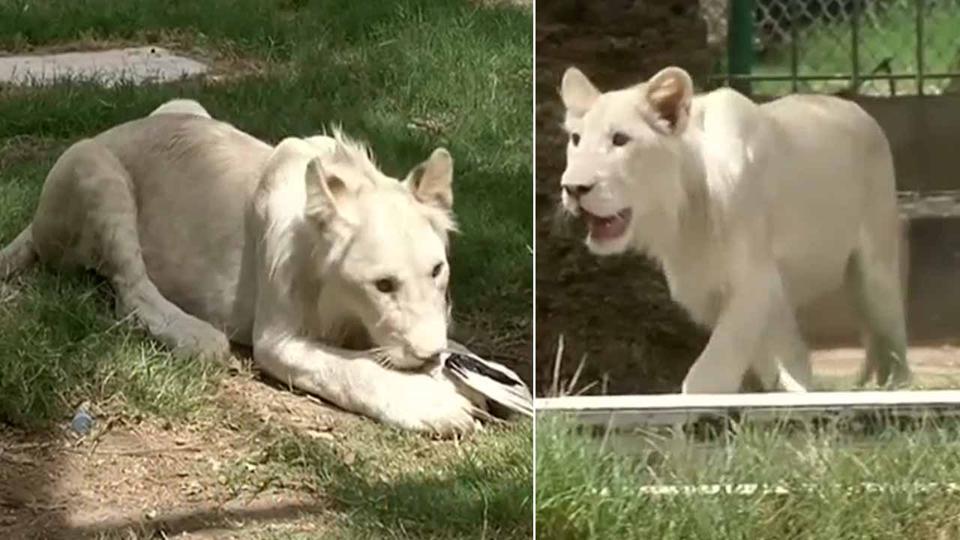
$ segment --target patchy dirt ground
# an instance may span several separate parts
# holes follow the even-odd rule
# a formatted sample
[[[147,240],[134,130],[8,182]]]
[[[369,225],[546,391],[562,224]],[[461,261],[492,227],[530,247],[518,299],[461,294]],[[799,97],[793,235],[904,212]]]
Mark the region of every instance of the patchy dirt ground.
[[[275,440],[278,429],[308,440],[321,440],[345,466],[392,443],[381,425],[330,406],[319,399],[255,377],[244,368],[240,373],[223,378],[208,418],[178,423],[143,417],[112,417],[95,409],[96,424],[90,434],[80,439],[62,423],[54,432],[34,433],[8,429],[0,431],[0,538],[5,540],[47,538],[259,538],[292,533],[327,538],[342,531],[336,523],[342,522],[344,508],[306,481],[285,480],[283,476],[257,474],[262,450]],[[424,466],[422,457],[457,459],[458,442],[422,439],[403,461],[390,462],[381,468],[383,475],[401,474]],[[482,349],[504,351],[502,347],[468,336],[463,339]],[[510,342],[512,351],[529,350],[529,344]],[[525,357],[519,367],[530,364]]]
[[[316,494],[299,490],[294,486],[237,486],[228,467],[262,448],[259,426],[280,425],[312,438],[321,438],[335,443],[351,435],[351,431],[366,420],[328,406],[309,396],[297,395],[242,375],[226,378],[216,401],[223,406],[222,418],[188,425],[165,425],[154,420],[102,419],[91,435],[79,440],[64,431],[39,435],[5,430],[0,436],[0,538],[73,538],[110,533],[134,535],[162,529],[166,537],[212,538],[246,525],[245,534],[268,528],[322,533],[323,516],[333,513],[328,503]]]

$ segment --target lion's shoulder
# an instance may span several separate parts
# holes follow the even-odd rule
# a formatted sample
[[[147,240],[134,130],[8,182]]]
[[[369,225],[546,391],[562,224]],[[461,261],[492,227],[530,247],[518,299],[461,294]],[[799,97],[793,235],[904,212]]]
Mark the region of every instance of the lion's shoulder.
[[[722,88],[697,96],[694,100],[691,113],[692,124],[698,126],[707,137],[711,136],[727,138],[736,137],[739,141],[757,137],[765,126],[768,118],[762,108],[741,93],[729,88]]]

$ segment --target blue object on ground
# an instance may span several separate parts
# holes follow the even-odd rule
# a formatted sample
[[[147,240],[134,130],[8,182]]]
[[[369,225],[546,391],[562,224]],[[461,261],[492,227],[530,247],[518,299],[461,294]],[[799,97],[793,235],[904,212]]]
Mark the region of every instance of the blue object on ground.
[[[77,410],[70,424],[72,430],[79,435],[83,436],[88,434],[91,430],[95,419],[83,408]]]

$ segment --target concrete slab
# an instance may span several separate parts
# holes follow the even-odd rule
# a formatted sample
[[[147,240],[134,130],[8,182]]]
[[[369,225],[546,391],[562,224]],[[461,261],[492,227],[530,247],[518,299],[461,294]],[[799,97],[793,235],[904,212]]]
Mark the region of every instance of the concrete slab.
[[[140,47],[89,52],[72,52],[56,54],[12,56],[0,57],[0,82],[26,86],[48,85],[65,79],[94,81],[105,86],[112,86],[122,82],[138,84],[175,81],[187,76],[202,75],[210,69],[207,65],[196,60],[176,55],[161,47]]]

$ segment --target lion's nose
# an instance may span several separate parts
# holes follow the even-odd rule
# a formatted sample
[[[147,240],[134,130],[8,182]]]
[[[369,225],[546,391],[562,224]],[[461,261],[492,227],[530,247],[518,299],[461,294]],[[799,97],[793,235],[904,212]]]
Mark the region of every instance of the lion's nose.
[[[408,350],[411,355],[424,364],[437,363],[439,362],[441,354],[445,349],[446,343],[446,338],[441,342],[436,342],[428,346],[411,344]]]
[[[435,353],[422,355],[418,354],[416,358],[425,364],[439,363],[440,359],[440,352]]]
[[[591,191],[594,185],[576,184],[568,184],[562,186],[562,189],[570,196],[576,199],[578,199]]]

